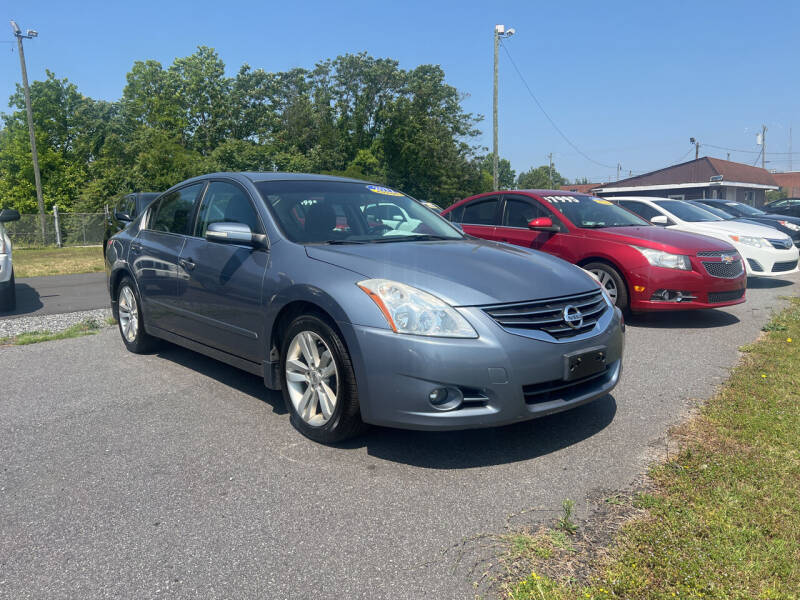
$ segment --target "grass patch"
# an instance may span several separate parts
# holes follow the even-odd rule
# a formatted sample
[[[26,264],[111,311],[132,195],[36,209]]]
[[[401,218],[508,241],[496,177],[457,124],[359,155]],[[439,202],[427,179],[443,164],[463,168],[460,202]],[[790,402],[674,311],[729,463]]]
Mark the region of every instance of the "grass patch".
[[[653,488],[634,497],[632,505],[642,513],[622,527],[607,554],[588,564],[583,577],[576,581],[571,573],[559,572],[558,555],[548,561],[536,556],[525,571],[530,575],[505,590],[506,596],[517,600],[547,600],[624,598],[629,599],[716,598],[728,600],[775,599],[798,600],[800,593],[800,341],[800,300],[793,298],[790,307],[771,321],[762,340],[752,345],[721,391],[703,406],[699,415],[675,431],[682,448],[667,461],[651,469]]]
[[[55,332],[47,331],[33,331],[20,334],[16,336],[0,338],[0,345],[26,345],[40,342],[80,337],[97,333],[102,327],[101,323],[93,319],[83,321],[63,330]]]
[[[13,262],[14,270],[16,278],[97,272],[104,270],[102,246],[91,246],[89,247],[40,248],[22,248],[13,250]]]

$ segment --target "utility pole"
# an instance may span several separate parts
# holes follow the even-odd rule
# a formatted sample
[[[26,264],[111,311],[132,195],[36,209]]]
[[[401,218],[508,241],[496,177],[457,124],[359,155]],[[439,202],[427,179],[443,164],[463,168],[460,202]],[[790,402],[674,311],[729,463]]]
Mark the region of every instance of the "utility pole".
[[[44,244],[46,237],[44,206],[38,157],[36,145],[32,111],[26,65],[22,40],[34,38],[38,36],[38,32],[30,29],[24,35],[15,21],[11,20],[10,23],[18,44],[18,48],[20,60],[29,132],[32,155],[35,183],[41,230],[42,242]]]
[[[509,28],[507,31],[504,25],[499,24],[494,27],[494,60],[493,83],[493,190],[497,190],[499,185],[498,172],[499,155],[498,144],[498,77],[499,55],[499,45],[501,37],[510,37],[515,34],[515,29]]]
[[[617,168],[617,174],[616,181],[620,181],[621,164],[618,161]]]
[[[553,189],[553,174],[552,176],[553,169],[552,152],[548,154],[549,162],[549,189]]]
[[[765,135],[767,130],[766,126],[762,124],[762,135],[761,140],[762,138],[762,169],[765,169],[766,159],[766,142]]]

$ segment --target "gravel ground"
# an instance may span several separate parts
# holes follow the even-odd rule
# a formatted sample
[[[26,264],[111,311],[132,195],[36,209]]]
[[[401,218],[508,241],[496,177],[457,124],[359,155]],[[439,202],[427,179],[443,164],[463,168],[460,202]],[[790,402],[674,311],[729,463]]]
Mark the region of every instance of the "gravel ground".
[[[16,336],[22,333],[33,331],[44,331],[57,332],[68,328],[83,321],[94,319],[102,326],[108,326],[107,318],[111,316],[110,308],[97,309],[56,314],[39,315],[0,320],[0,338]]]

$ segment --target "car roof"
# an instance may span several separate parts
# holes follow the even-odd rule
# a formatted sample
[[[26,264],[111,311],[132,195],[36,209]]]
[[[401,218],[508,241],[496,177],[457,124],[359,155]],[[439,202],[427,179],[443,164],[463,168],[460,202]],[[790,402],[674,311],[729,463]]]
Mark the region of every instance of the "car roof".
[[[342,182],[370,184],[372,182],[356,179],[329,175],[301,173],[273,172],[217,172],[213,173],[205,174],[187,180],[181,183],[186,183],[216,178],[225,178],[237,180],[241,182],[250,182],[255,183],[267,181],[319,181]]]

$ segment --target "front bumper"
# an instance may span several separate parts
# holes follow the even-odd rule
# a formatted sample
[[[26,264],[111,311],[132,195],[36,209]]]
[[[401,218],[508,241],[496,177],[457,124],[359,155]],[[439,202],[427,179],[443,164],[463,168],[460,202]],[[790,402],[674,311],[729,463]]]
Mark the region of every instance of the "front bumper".
[[[744,273],[733,279],[712,276],[699,270],[703,268],[698,259],[693,259],[693,271],[688,271],[655,267],[641,267],[630,271],[628,284],[630,296],[630,306],[632,311],[661,311],[718,308],[738,304],[745,302],[746,278]],[[689,292],[696,299],[677,301],[668,301],[652,300],[653,295],[659,290],[672,290]]]
[[[740,244],[736,247],[745,260],[746,267],[748,276],[769,277],[779,277],[798,272],[798,258],[800,258],[800,252],[795,245],[787,249],[761,248],[752,247]]]
[[[608,309],[593,331],[577,340],[547,341],[510,333],[502,328],[477,307],[459,308],[480,335],[477,339],[438,338],[397,334],[390,330],[339,323],[348,345],[355,370],[363,420],[373,424],[421,430],[451,430],[505,425],[543,416],[575,407],[605,395],[615,387],[621,374],[624,339],[622,315],[617,309]],[[567,386],[552,392],[546,391],[564,385],[564,355],[600,347],[605,349],[607,369],[586,381],[570,382]],[[465,402],[455,410],[439,411],[427,400],[431,390],[439,387],[458,388],[464,392]]]

